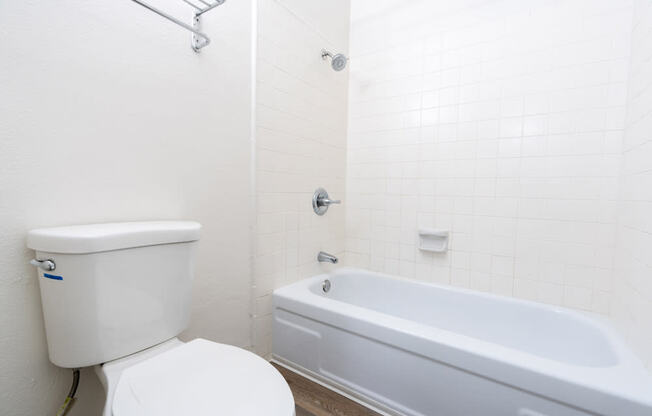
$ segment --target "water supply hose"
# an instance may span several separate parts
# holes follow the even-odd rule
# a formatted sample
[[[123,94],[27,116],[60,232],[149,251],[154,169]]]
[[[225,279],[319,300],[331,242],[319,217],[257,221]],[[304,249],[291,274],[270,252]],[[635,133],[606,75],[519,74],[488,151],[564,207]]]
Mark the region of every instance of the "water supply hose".
[[[71,388],[63,404],[60,408],[56,415],[57,416],[64,416],[67,412],[72,404],[75,400],[75,395],[79,384],[80,374],[80,370],[77,368],[72,370],[73,372],[73,380]]]

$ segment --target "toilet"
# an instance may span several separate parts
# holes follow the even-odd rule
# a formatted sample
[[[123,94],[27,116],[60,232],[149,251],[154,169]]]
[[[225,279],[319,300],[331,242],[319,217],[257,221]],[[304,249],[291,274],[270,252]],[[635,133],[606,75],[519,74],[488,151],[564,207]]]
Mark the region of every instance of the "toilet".
[[[38,271],[49,357],[54,364],[66,368],[94,367],[106,393],[103,416],[157,416],[176,415],[213,416],[294,416],[294,402],[290,389],[280,373],[264,359],[244,349],[201,339],[183,342],[176,337],[188,326],[195,253],[200,235],[200,223],[188,221],[154,221],[84,225],[33,230],[28,233],[27,246],[36,251],[36,258],[30,262]]]

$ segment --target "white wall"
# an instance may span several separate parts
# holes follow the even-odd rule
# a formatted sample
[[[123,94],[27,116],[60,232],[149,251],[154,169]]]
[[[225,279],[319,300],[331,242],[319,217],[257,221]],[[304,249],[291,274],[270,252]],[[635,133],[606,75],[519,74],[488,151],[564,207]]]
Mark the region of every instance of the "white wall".
[[[320,250],[341,256],[344,250],[344,207],[334,205],[325,216],[319,217],[312,211],[311,198],[316,188],[323,186],[335,199],[344,198],[346,158],[347,89],[348,71],[334,72],[320,57],[322,48],[348,54],[349,1],[258,0],[258,22],[256,116],[256,205],[254,281],[255,311],[255,351],[264,356],[271,352],[271,293],[274,288],[320,272],[324,266],[315,261]]]
[[[508,295],[608,314],[611,308],[617,189],[624,125],[633,1],[614,0],[524,1],[399,1],[353,0],[352,7],[350,107],[347,177],[347,231],[346,252],[349,263],[404,276]],[[431,227],[452,230],[452,246],[448,253],[434,256],[416,249],[418,227]]]
[[[619,212],[618,245],[616,262],[614,316],[633,347],[652,370],[652,201],[652,2],[641,0],[635,0],[635,7],[627,119],[621,182],[621,203]]]
[[[248,216],[249,164],[251,2],[231,0],[206,16],[204,28],[214,42],[198,56],[189,49],[189,33],[129,1],[102,1],[62,0],[54,2],[0,1],[0,236],[0,375],[0,412],[4,415],[53,415],[70,388],[71,374],[48,363],[36,273],[27,263],[34,253],[25,248],[25,234],[29,229],[67,224],[150,219],[196,219],[204,225],[198,263],[191,325],[183,338],[201,337],[250,347],[250,306]],[[83,371],[78,402],[70,415],[97,415],[101,409],[101,391],[92,371]],[[181,16],[189,16],[188,7],[174,0],[152,2]]]

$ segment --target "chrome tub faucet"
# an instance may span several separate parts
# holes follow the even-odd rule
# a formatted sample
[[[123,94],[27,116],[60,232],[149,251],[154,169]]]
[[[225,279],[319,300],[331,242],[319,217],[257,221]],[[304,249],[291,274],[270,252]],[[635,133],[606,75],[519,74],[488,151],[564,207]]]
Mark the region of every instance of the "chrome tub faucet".
[[[320,262],[324,262],[328,263],[337,264],[339,259],[335,256],[325,252],[321,251],[320,251],[318,255],[317,260]]]

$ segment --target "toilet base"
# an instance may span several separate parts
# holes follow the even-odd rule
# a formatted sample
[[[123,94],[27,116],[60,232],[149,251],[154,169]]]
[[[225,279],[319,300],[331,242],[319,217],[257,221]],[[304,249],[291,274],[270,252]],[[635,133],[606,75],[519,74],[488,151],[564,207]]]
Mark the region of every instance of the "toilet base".
[[[175,337],[162,343],[122,358],[98,365],[94,366],[94,370],[100,381],[104,389],[106,398],[102,414],[102,416],[112,416],[112,405],[115,392],[117,385],[123,370],[134,365],[139,362],[143,361],[160,354],[171,349],[184,345],[184,342]]]

